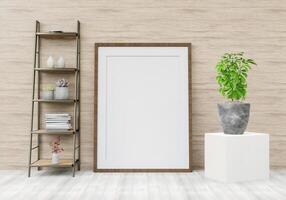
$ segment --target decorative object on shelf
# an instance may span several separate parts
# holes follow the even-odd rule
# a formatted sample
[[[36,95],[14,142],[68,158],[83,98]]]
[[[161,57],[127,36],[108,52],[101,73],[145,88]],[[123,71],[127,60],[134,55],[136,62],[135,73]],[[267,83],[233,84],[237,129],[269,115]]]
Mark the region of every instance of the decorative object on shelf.
[[[61,79],[57,81],[56,84],[57,86],[55,90],[55,99],[68,99],[69,97],[69,92],[68,88],[69,84],[69,81],[65,79]]]
[[[45,114],[46,129],[49,130],[67,130],[72,129],[71,122],[71,115],[68,113],[55,113],[53,114]]]
[[[232,134],[236,135],[239,134],[243,134],[247,126],[249,118],[250,104],[248,103],[243,103],[242,100],[244,100],[247,93],[247,75],[252,65],[256,65],[253,59],[249,59],[244,57],[244,52],[238,53],[225,53],[217,64],[216,67],[217,75],[216,79],[219,85],[219,91],[223,96],[232,101],[221,104],[218,104],[220,122],[225,134]]]
[[[42,91],[41,94],[41,99],[47,100],[51,100],[54,99],[54,86],[52,84],[48,84],[44,86]]]
[[[51,160],[52,164],[59,164],[60,159],[59,154],[60,153],[64,151],[64,149],[60,147],[60,136],[55,136],[57,137],[54,137],[51,144],[52,148],[52,158]]]
[[[52,33],[63,33],[63,31],[57,30],[52,30],[48,32]]]
[[[53,68],[55,64],[54,58],[51,56],[49,56],[47,60],[47,65],[49,68]]]
[[[64,68],[65,66],[65,61],[63,57],[64,56],[60,56],[58,59],[55,67],[58,68]]]
[[[58,153],[52,153],[52,164],[59,164],[59,159],[60,161],[59,154]]]

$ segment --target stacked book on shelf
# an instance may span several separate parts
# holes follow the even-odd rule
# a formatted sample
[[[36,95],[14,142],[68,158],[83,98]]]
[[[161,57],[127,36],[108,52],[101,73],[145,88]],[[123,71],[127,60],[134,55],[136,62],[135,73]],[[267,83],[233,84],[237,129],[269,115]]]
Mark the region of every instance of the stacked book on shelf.
[[[45,114],[45,118],[46,128],[48,130],[67,130],[72,129],[71,122],[71,115],[67,113],[59,113],[55,114]]]

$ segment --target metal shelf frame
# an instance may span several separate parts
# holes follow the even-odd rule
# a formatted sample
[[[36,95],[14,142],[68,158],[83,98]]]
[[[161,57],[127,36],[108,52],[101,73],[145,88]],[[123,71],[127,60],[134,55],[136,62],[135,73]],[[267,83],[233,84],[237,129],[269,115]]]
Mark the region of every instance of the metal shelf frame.
[[[72,167],[72,175],[74,178],[76,168],[80,170],[81,161],[80,156],[81,152],[80,151],[80,23],[81,22],[77,21],[77,32],[62,32],[58,33],[48,32],[40,32],[40,22],[36,20],[35,40],[34,55],[33,78],[32,98],[31,121],[29,153],[28,170],[28,177],[32,176],[31,175],[31,168],[36,166],[39,171],[43,167]],[[70,68],[41,68],[40,64],[41,48],[41,39],[50,39],[57,40],[76,39],[76,67]],[[40,99],[40,95],[41,73],[51,73],[55,74],[60,73],[74,73],[75,89],[75,95],[74,99],[60,100],[46,100]],[[40,118],[41,116],[40,103],[59,103],[68,105],[73,104],[73,130],[46,130],[41,127],[41,122]],[[45,159],[41,158],[41,135],[63,135],[72,136],[73,138],[72,159],[64,159],[58,164],[51,164],[51,159]],[[36,151],[36,160],[32,161],[34,151]],[[33,142],[36,138],[36,146],[33,146]],[[78,155],[76,159],[76,157],[76,150]]]

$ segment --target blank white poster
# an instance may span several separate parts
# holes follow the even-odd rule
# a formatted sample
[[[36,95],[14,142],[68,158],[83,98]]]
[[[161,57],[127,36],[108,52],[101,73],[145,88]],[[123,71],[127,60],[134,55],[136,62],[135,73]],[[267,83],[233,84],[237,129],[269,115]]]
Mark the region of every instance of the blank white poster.
[[[189,107],[188,80],[188,47],[100,47],[98,51],[98,98],[97,165],[98,169],[189,169]]]

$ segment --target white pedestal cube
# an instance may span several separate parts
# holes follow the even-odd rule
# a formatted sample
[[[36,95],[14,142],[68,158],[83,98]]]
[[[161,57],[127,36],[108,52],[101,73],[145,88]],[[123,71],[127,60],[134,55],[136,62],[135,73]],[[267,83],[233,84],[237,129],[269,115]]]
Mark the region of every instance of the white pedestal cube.
[[[222,133],[205,133],[205,177],[216,180],[224,182],[231,182],[246,181],[268,179],[269,177],[269,135],[262,133],[253,133],[247,132],[242,135],[229,135]]]

